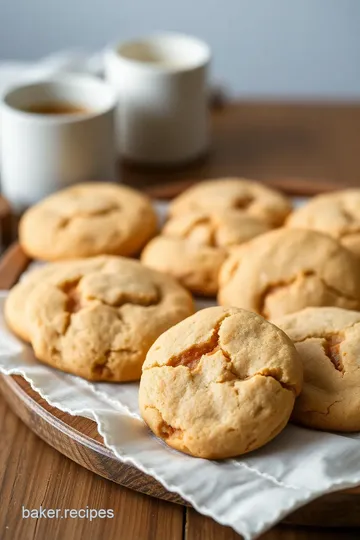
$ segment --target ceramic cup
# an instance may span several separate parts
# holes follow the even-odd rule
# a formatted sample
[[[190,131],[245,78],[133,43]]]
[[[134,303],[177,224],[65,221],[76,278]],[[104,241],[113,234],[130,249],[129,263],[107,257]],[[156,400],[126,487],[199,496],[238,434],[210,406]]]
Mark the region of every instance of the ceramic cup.
[[[117,103],[115,91],[105,83],[94,77],[69,75],[62,76],[22,86],[9,90],[2,99],[0,106],[0,167],[2,192],[16,210],[21,210],[53,192],[77,182],[103,179],[114,180],[116,176],[115,113]],[[80,111],[76,114],[65,113],[59,114],[32,112],[42,106],[46,108],[49,104],[63,106],[67,104],[76,105]]]
[[[156,34],[147,38],[127,42],[108,49],[105,55],[105,77],[118,94],[118,147],[122,156],[133,161],[148,164],[179,164],[193,159],[204,153],[208,146],[208,123],[207,78],[210,55],[209,46],[197,39],[183,34]]]

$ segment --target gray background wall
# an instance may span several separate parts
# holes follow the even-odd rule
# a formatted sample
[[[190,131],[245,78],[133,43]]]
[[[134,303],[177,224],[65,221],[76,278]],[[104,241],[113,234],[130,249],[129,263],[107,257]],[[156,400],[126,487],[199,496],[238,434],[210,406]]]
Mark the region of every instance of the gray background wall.
[[[177,2],[169,0],[0,0],[0,59],[35,59],[61,49],[82,48],[89,51],[100,50],[110,41],[132,37],[157,30],[176,30],[196,35],[208,41],[214,51],[213,78],[227,88],[232,94],[259,97],[299,97],[360,98],[360,0],[181,0]]]

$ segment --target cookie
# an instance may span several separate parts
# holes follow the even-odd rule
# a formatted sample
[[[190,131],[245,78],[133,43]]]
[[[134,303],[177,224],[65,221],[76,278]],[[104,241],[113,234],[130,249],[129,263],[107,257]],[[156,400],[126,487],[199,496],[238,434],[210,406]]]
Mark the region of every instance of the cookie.
[[[360,258],[360,189],[350,189],[317,196],[313,198],[304,206],[293,212],[289,217],[286,223],[288,227],[304,228],[322,231],[336,238],[344,245]]]
[[[305,426],[317,429],[350,432],[360,430],[360,313],[332,307],[308,308],[293,314],[288,315],[274,321],[276,325],[283,329],[293,341],[302,360],[304,368],[304,384],[302,392],[296,401],[293,416],[293,420]]]
[[[170,205],[169,212],[170,216],[177,216],[195,210],[217,210],[240,209],[250,215],[258,218],[264,221],[272,227],[276,227],[282,225],[285,219],[291,210],[291,203],[287,198],[278,192],[264,185],[254,181],[238,178],[225,178],[221,179],[211,180],[198,183],[188,189],[172,201]]]
[[[249,215],[242,211],[231,209],[227,211],[216,211],[210,212],[194,211],[172,218],[166,223],[161,235],[151,240],[144,250],[141,257],[143,263],[152,268],[168,273],[177,279],[187,288],[195,294],[206,296],[215,296],[218,289],[218,277],[220,268],[226,258],[229,251],[233,246],[244,243],[253,237],[269,230],[269,226],[262,221]]]
[[[221,305],[233,305],[254,311],[269,319],[297,311],[309,306],[333,306],[356,310],[360,309],[360,261],[336,240],[329,236],[316,231],[301,229],[282,228],[262,235],[250,241],[224,263],[220,271],[218,300]]]
[[[127,256],[138,253],[149,239],[155,234],[157,227],[157,219],[148,197],[128,187],[107,183],[87,183],[74,186],[52,195],[26,211],[20,222],[19,231],[19,240],[24,251],[32,258],[49,261],[94,256],[104,254],[122,255]]]
[[[200,311],[170,329],[159,337],[148,352],[143,368],[139,392],[140,410],[143,418],[153,432],[170,446],[185,453],[202,458],[219,459],[247,453],[265,444],[276,436],[285,426],[290,416],[296,396],[300,392],[302,384],[302,365],[294,346],[283,332],[256,314],[235,308],[212,307]]]
[[[59,369],[91,380],[114,381],[126,381],[139,379],[142,365],[147,351],[160,334],[194,312],[191,295],[170,277],[144,267],[137,261],[118,257],[104,256],[98,258],[48,265],[47,273],[39,283],[39,274],[29,277],[10,292],[7,304],[7,322],[14,331],[29,339],[36,357],[41,361]],[[14,294],[18,299],[21,292],[29,294],[24,297],[24,313],[14,326],[13,308],[9,309]]]

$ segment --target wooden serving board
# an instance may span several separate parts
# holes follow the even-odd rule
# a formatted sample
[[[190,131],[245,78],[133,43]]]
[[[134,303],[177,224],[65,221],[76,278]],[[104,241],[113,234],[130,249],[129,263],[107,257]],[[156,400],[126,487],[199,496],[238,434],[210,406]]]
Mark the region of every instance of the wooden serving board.
[[[111,450],[105,446],[94,421],[78,416],[72,416],[51,406],[20,376],[8,376],[0,375],[0,391],[15,414],[34,432],[47,443],[72,460],[97,474],[114,482],[148,495],[185,505],[189,505],[181,497],[166,490],[159,482],[135,468],[118,460]],[[286,523],[305,525],[351,527],[360,526],[360,487],[354,489],[338,492],[321,497],[288,516]],[[0,289],[7,289],[16,283],[30,261],[20,248],[19,244],[15,243],[7,251],[0,260]]]

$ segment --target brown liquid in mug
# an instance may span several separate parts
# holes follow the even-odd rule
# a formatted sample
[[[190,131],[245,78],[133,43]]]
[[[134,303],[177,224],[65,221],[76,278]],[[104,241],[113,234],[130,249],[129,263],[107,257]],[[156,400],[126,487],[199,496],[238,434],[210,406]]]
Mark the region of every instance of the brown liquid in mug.
[[[92,112],[88,109],[79,105],[67,102],[47,102],[43,103],[33,104],[29,106],[22,108],[23,111],[29,113],[45,115],[79,115],[88,114]]]

